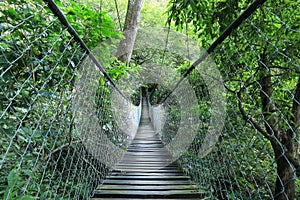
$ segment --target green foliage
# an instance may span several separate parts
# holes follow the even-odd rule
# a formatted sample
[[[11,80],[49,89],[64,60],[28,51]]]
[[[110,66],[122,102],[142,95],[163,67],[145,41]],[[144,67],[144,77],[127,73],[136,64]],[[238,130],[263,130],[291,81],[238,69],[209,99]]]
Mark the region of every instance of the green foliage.
[[[32,200],[36,199],[35,197],[27,195],[22,195],[21,197],[18,193],[18,187],[21,188],[25,183],[25,181],[19,176],[21,176],[20,169],[14,169],[12,170],[11,170],[7,177],[7,186],[5,190],[3,191],[4,193],[3,199],[8,200]],[[34,176],[33,175],[30,171],[31,170],[23,170],[23,173],[25,173],[30,176]]]
[[[86,152],[76,131],[72,103],[74,82],[79,65],[85,57],[84,53],[65,29],[49,10],[42,7],[44,1],[17,1],[1,2],[0,19],[0,97],[1,101],[0,108],[0,133],[1,137],[0,148],[0,198],[9,199],[55,199],[69,198],[73,196],[79,199],[85,199],[90,195],[95,183],[102,179],[107,170],[102,164],[95,160]],[[67,17],[90,48],[94,47],[104,40],[109,40],[114,44],[121,33],[116,30],[111,19],[103,12],[98,12],[89,7],[85,7],[73,2],[67,7],[62,8],[67,13]],[[90,177],[70,175],[67,169],[71,169],[75,174],[83,166]],[[124,69],[120,67],[119,71],[111,72],[113,76],[118,77]],[[97,174],[96,167],[102,174]],[[62,6],[59,0],[58,5]]]
[[[167,2],[166,0],[158,1],[144,0],[143,7],[141,13],[141,20],[140,27],[143,28],[161,28],[165,27],[166,21],[166,12]],[[117,5],[119,13],[118,13],[116,12],[116,6],[115,1],[103,1],[101,6],[107,10],[108,15],[112,18],[114,22],[116,27],[123,27],[127,9],[127,6],[128,0],[117,0]],[[85,3],[94,7],[99,7],[99,2],[98,2],[94,0],[87,0],[82,3]],[[120,18],[119,19],[118,15],[119,14]]]
[[[166,122],[163,128],[162,133],[163,133],[161,139],[162,137],[162,141],[166,144],[170,143],[175,136],[177,132],[180,125],[181,117],[181,113],[179,104],[178,104],[175,99],[174,102],[168,104],[168,107],[165,108],[167,114],[166,118]]]
[[[226,29],[240,13],[240,11],[246,8],[253,1],[237,1],[233,0],[225,1],[221,0],[213,1],[204,1],[184,0],[180,1],[170,0],[168,8],[168,24],[172,24],[173,21],[176,28],[181,31],[187,28],[196,35],[200,40],[201,45],[207,48],[220,33]]]
[[[141,14],[141,22],[140,26],[143,28],[148,28],[146,27],[155,28],[161,28],[165,27],[166,21],[166,2],[162,1],[155,1],[145,0],[144,3],[143,8]]]
[[[275,182],[283,181],[282,177],[275,176],[276,167],[274,157],[274,146],[287,149],[291,148],[283,138],[289,138],[288,134],[295,133],[288,140],[295,144],[299,143],[299,136],[297,136],[297,127],[292,120],[295,112],[292,108],[295,101],[296,92],[299,75],[299,48],[297,48],[299,41],[299,23],[297,23],[298,3],[286,1],[266,2],[264,6],[258,10],[236,30],[232,32],[230,37],[221,44],[211,55],[216,63],[223,76],[223,80],[228,90],[227,97],[228,108],[227,112],[228,120],[218,148],[207,160],[217,159],[227,166],[231,166],[229,170],[220,166],[214,170],[210,168],[211,163],[203,164],[210,161],[202,160],[196,157],[200,143],[196,139],[193,147],[179,161],[187,172],[192,175],[201,187],[215,184],[214,188],[219,188],[219,191],[212,190],[212,194],[221,198],[245,198],[254,199],[258,196],[268,199],[272,198],[269,187],[275,190]],[[238,15],[250,5],[251,1],[201,1],[185,0],[175,1],[171,0],[169,4],[168,19],[169,24],[174,23],[178,30],[183,31],[192,29],[199,39],[201,45],[207,47],[231,24]],[[243,119],[239,105],[241,101],[248,118],[254,120],[263,130],[268,131],[268,126],[272,127],[274,131],[278,132],[276,145],[271,145],[270,141],[247,120]],[[192,74],[189,78],[196,91],[200,103],[208,94],[199,75]],[[270,86],[273,91],[272,95],[268,96],[268,110],[263,110],[262,105],[262,79],[267,76],[271,76]],[[241,192],[229,194],[227,188],[232,188]],[[254,188],[259,189],[259,194],[250,193]],[[237,96],[237,92],[242,92],[242,100]],[[299,186],[296,185],[296,196],[299,192]],[[291,154],[299,152],[296,147]],[[201,142],[201,133],[198,134]],[[200,80],[198,83],[192,80]],[[210,192],[210,188],[205,188]]]
[[[69,22],[91,50],[98,46],[107,39],[111,39],[113,44],[117,43],[116,42],[116,38],[121,38],[122,33],[116,30],[113,20],[109,17],[105,11],[101,11],[95,10],[90,6],[81,4],[74,1],[70,1],[67,7],[63,7],[63,4],[59,1],[57,1],[58,5],[62,8]]]

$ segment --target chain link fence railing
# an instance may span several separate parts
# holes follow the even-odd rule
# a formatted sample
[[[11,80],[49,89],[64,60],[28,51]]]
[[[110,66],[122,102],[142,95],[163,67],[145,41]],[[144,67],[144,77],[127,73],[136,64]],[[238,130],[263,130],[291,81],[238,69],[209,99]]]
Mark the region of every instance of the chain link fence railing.
[[[129,136],[119,128],[114,118],[113,102],[111,97],[114,92],[119,94],[111,81],[97,68],[97,64],[80,42],[77,36],[53,14],[44,1],[28,1],[0,1],[0,96],[1,100],[0,111],[0,198],[7,199],[89,199],[94,189],[103,179],[108,171],[116,162],[110,153],[122,154],[129,142]],[[105,14],[80,5],[76,3],[63,3],[58,2],[61,9],[68,14],[68,18],[81,36],[84,28],[86,32],[90,26],[89,21],[84,25],[82,19],[76,17],[80,14],[88,14],[94,17],[104,17],[103,21],[111,31],[113,24]],[[97,34],[96,41],[100,41],[107,36],[97,28],[96,32],[89,31],[82,39],[93,48],[92,34]],[[140,112],[137,106],[135,116],[127,125],[133,124],[137,127]],[[104,25],[100,23],[98,28]],[[118,34],[116,30],[113,34]]]
[[[299,161],[300,94],[299,39],[299,7],[293,7],[285,3],[268,2],[259,8],[210,53],[209,57],[197,66],[185,79],[194,89],[198,101],[199,127],[198,132],[188,150],[183,153],[178,162],[186,173],[196,181],[201,189],[207,191],[207,199],[300,199]],[[166,144],[170,144],[176,137],[180,129],[182,118],[182,107],[179,95],[175,91],[162,103],[166,122],[163,127],[162,138]],[[219,80],[222,80],[225,90],[221,92],[226,96],[226,114],[224,123],[214,120],[213,102],[217,99],[213,90],[218,87]],[[167,95],[166,89],[160,87],[156,91],[151,103],[158,103],[163,90]],[[218,74],[207,72],[207,63],[212,67],[216,65],[222,77],[218,80]],[[224,126],[223,130],[216,134],[210,126]],[[212,78],[216,81],[207,82],[207,77]],[[211,59],[214,63],[207,61]],[[181,83],[178,88],[183,87]]]

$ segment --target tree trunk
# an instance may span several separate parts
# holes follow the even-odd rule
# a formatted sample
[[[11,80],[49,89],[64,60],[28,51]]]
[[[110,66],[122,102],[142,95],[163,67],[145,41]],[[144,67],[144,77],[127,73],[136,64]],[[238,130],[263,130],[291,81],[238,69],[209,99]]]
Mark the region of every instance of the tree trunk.
[[[118,47],[117,53],[117,57],[120,61],[129,63],[131,58],[132,53],[134,44],[136,39],[137,33],[139,27],[140,21],[140,15],[143,3],[143,0],[128,0],[128,5],[125,22],[123,32],[123,34],[125,38],[123,39]]]
[[[281,148],[279,152],[278,149],[275,153],[276,162],[277,166],[277,175],[275,189],[274,199],[277,200],[294,200],[295,198],[295,169],[285,156],[284,153],[288,153],[289,152],[284,152]]]
[[[277,200],[293,200],[295,197],[295,169],[286,156],[286,154],[293,155],[295,152],[294,135],[288,134],[288,131],[284,131],[284,129],[277,124],[278,120],[274,115],[276,111],[273,103],[271,99],[273,91],[271,75],[270,72],[267,72],[261,76],[260,83],[262,88],[260,93],[262,106],[263,116],[264,114],[265,127],[269,135],[273,135],[277,138],[276,142],[271,142],[275,154],[275,158],[277,166],[277,174],[275,190],[274,198]]]

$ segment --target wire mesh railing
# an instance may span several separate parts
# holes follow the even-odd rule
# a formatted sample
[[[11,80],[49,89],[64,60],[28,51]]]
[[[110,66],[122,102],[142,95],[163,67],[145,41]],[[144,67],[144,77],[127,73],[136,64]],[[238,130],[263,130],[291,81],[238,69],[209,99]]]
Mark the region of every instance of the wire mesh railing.
[[[112,94],[115,101],[121,100],[128,106],[132,106],[116,87],[109,76],[93,56],[84,42],[90,40],[82,40],[62,15],[58,20],[57,13],[61,12],[51,0],[49,4],[39,1],[25,1],[0,1],[0,96],[1,100],[0,111],[0,132],[1,136],[0,155],[0,197],[4,199],[89,199],[94,189],[104,178],[109,168],[115,164],[116,157],[121,156],[131,139],[128,134],[121,130],[113,119],[118,113],[113,110]],[[137,106],[135,115],[130,120],[127,125],[137,127],[140,113]],[[105,33],[97,32],[100,41],[106,37]],[[91,10],[91,14],[102,16],[106,15]],[[70,4],[60,4],[61,8],[66,10]],[[73,8],[78,8],[78,4],[72,3]],[[52,5],[54,15],[48,7]],[[78,25],[78,21],[74,20],[74,25]],[[112,25],[103,20],[106,25]]]
[[[231,30],[231,34],[211,52],[202,60],[192,68],[196,68],[182,81],[187,81],[195,91],[198,101],[196,111],[199,115],[199,129],[187,151],[179,158],[178,162],[187,174],[192,176],[194,181],[198,183],[200,188],[207,191],[207,199],[298,199],[300,195],[299,174],[299,143],[300,106],[299,51],[298,47],[299,39],[299,27],[297,20],[298,7],[288,5],[284,3],[280,5],[273,2],[267,2],[250,16],[235,30]],[[175,139],[182,125],[183,115],[180,93],[176,95],[176,90],[166,92],[166,88],[157,88],[152,103],[157,103],[163,91],[165,92],[163,107],[166,122],[163,127],[162,138],[166,145],[171,143]],[[226,94],[226,115],[224,120],[214,120],[213,111],[216,99],[222,99],[222,94],[216,98],[214,89],[218,88],[218,81],[223,81],[224,89],[219,93]],[[213,69],[215,65],[222,76],[221,80],[218,74],[209,72],[207,64]],[[224,126],[224,130],[217,134],[210,126]],[[188,87],[180,83],[176,86],[182,90]],[[288,12],[281,12],[284,6],[288,7]],[[207,77],[214,79],[214,81],[208,81]]]

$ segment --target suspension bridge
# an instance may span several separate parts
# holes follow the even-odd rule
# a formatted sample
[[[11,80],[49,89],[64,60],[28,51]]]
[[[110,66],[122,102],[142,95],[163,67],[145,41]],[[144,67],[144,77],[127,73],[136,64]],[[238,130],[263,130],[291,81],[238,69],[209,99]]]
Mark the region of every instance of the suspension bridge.
[[[178,165],[168,162],[171,158],[167,150],[162,151],[163,145],[160,138],[155,132],[151,123],[146,99],[143,100],[141,122],[136,137],[128,148],[123,158],[113,171],[109,174],[101,185],[97,189],[94,196],[103,199],[104,197],[111,198],[128,198],[132,199],[137,198],[160,198],[193,199],[191,198],[197,199],[201,198],[201,193],[195,184],[193,184],[189,177],[183,174]]]
[[[212,41],[206,51],[199,48],[198,43],[191,40],[188,34],[180,34],[169,29],[139,31],[132,60],[140,67],[128,66],[112,59],[110,48],[118,43],[118,31],[113,31],[114,23],[101,9],[96,11],[77,2],[65,2],[48,0],[28,1],[17,0],[0,2],[0,160],[0,198],[25,200],[30,199],[213,199],[266,199],[287,200],[300,199],[299,159],[300,115],[299,18],[299,3],[283,2],[282,3],[260,0],[253,1],[246,7],[238,11],[239,15]],[[97,47],[85,35],[93,32],[88,23],[99,17],[103,23],[98,28],[102,39],[110,42]],[[117,2],[115,2],[116,19],[120,17]],[[77,17],[89,9],[90,16]],[[81,30],[85,25],[91,29],[87,33]],[[101,30],[105,27],[111,30],[107,32]]]

